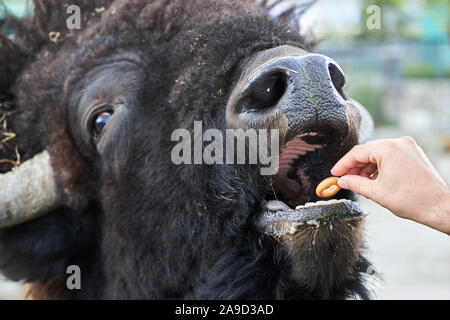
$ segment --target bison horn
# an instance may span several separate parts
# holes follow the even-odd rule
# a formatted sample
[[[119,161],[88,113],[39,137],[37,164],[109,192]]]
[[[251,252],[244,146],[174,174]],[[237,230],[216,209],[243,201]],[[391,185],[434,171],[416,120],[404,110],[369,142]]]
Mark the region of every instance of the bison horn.
[[[7,227],[23,223],[41,216],[56,208],[60,203],[60,198],[57,190],[57,186],[54,173],[50,161],[50,154],[46,151],[45,151],[22,163],[18,168],[4,174],[0,174],[0,228]]]

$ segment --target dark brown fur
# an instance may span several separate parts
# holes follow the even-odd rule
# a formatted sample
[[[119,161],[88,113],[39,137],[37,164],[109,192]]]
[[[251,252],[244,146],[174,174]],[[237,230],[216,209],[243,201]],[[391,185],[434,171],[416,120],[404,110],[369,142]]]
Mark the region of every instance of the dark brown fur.
[[[254,231],[249,221],[255,207],[270,187],[269,179],[261,179],[258,168],[247,166],[175,166],[170,161],[170,133],[176,128],[192,128],[193,121],[202,119],[206,127],[225,129],[225,110],[224,106],[245,62],[257,52],[284,44],[310,49],[309,43],[285,20],[271,20],[263,9],[251,1],[193,0],[174,0],[136,1],[84,0],[70,1],[82,8],[82,30],[68,31],[65,25],[66,11],[64,1],[55,0],[35,1],[35,15],[19,20],[10,18],[9,25],[16,32],[14,41],[0,33],[0,96],[13,97],[11,104],[17,112],[8,116],[8,129],[19,134],[11,143],[17,146],[23,161],[46,148],[50,153],[65,204],[42,218],[19,226],[0,230],[0,269],[9,279],[46,284],[37,286],[49,298],[61,298],[60,290],[48,290],[50,278],[65,284],[67,266],[77,264],[82,270],[82,291],[63,291],[76,299],[105,298],[219,298],[223,299],[322,298],[368,297],[361,275],[361,265],[368,264],[357,252],[350,263],[338,270],[339,281],[326,276],[330,266],[318,264],[316,271],[324,276],[319,279],[314,275],[305,274],[300,284],[292,274],[293,267],[282,245]],[[128,125],[124,124],[116,138],[116,144],[102,156],[83,140],[73,114],[84,88],[89,87],[89,74],[96,66],[114,58],[114,54],[137,54],[142,64],[138,72],[144,79],[136,89],[138,102]],[[60,32],[57,42],[48,38],[51,32]],[[0,167],[1,173],[11,169],[10,164],[4,162]],[[0,158],[11,156],[0,149]],[[105,12],[95,11],[104,6]]]

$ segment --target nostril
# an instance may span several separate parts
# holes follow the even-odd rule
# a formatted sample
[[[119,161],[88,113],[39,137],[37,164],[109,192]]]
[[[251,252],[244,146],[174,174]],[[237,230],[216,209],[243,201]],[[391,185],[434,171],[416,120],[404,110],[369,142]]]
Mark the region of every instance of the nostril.
[[[345,77],[342,71],[339,66],[332,62],[328,62],[328,68],[331,79],[334,86],[337,91],[342,95],[343,95],[343,88],[345,84]]]
[[[283,73],[275,72],[263,74],[256,79],[248,86],[243,95],[243,97],[237,105],[237,112],[244,113],[261,111],[275,107],[278,102],[284,94],[287,87],[286,78]]]

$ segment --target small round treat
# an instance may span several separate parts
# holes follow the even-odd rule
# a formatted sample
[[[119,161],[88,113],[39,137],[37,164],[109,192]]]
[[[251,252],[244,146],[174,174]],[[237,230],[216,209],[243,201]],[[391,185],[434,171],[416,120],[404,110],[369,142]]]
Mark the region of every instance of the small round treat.
[[[319,197],[323,198],[330,197],[334,195],[341,189],[337,183],[337,182],[339,178],[337,177],[330,177],[325,179],[317,186],[316,191],[316,195]]]

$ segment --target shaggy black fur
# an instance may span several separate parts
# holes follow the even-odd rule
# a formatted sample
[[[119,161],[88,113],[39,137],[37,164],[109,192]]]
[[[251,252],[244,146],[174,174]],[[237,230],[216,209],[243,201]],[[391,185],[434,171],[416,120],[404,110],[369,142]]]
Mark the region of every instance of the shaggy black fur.
[[[83,10],[82,30],[67,31],[64,1],[55,0],[43,1],[35,0],[35,15],[30,19],[8,21],[15,31],[14,41],[0,34],[0,94],[13,95],[16,112],[8,118],[8,126],[19,135],[14,141],[24,160],[45,149],[49,150],[66,205],[38,220],[0,231],[0,269],[9,279],[44,282],[55,277],[65,281],[67,265],[78,264],[82,271],[82,290],[70,292],[74,298],[186,298],[255,299],[343,298],[354,295],[368,297],[359,273],[368,263],[357,254],[357,262],[343,270],[341,281],[328,281],[325,269],[318,265],[315,271],[324,275],[318,281],[314,275],[303,274],[301,281],[293,277],[289,257],[280,244],[259,234],[248,222],[253,210],[268,190],[269,180],[259,175],[259,168],[251,166],[175,166],[171,161],[171,132],[178,127],[192,131],[193,120],[202,120],[204,128],[225,129],[225,105],[234,83],[240,75],[242,65],[256,52],[288,43],[308,50],[309,46],[292,25],[269,19],[264,10],[250,1],[196,0],[115,1],[101,0],[74,0]],[[112,134],[113,140],[97,151],[86,136],[78,111],[99,97],[112,104],[117,100],[126,105],[127,111]],[[61,32],[56,44],[49,40],[49,32]],[[326,248],[322,255],[333,260],[334,248]],[[94,9],[106,7],[103,13]]]

